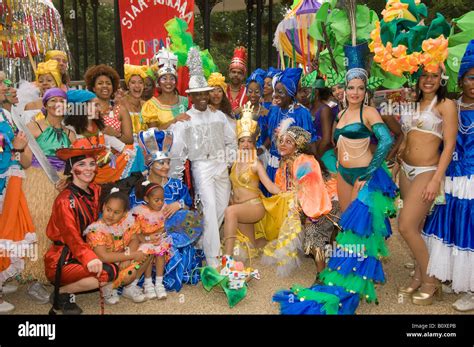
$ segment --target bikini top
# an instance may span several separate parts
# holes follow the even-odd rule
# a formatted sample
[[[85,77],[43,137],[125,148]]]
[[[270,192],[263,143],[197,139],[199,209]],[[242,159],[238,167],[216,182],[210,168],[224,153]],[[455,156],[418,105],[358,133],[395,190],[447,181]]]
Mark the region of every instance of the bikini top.
[[[341,128],[335,128],[334,139],[336,143],[341,135],[347,138],[352,139],[359,139],[370,138],[372,133],[365,125],[363,121],[362,110],[363,112],[363,105],[361,105],[360,114],[360,122],[353,123],[345,125]],[[346,108],[341,115],[340,119],[335,118],[337,123],[342,117],[347,110]]]
[[[402,125],[402,131],[406,134],[413,130],[428,133],[443,139],[442,129],[443,121],[439,114],[440,113],[433,108],[437,101],[437,97],[435,96],[427,109],[424,110],[424,111],[407,114],[402,115],[401,121]]]
[[[236,163],[234,163],[232,167],[231,172],[229,177],[231,181],[233,189],[240,188],[244,188],[256,192],[260,192],[260,189],[258,188],[259,178],[258,174],[254,173],[251,168],[252,165],[248,165],[246,169],[241,172],[237,174]],[[251,186],[251,182],[255,182],[255,186]]]

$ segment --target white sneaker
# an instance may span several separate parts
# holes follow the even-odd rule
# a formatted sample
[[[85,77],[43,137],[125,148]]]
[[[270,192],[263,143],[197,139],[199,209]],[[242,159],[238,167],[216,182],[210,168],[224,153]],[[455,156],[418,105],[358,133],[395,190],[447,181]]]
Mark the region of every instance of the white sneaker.
[[[144,294],[147,300],[148,298],[149,300],[157,298],[157,293],[155,290],[155,286],[154,288],[153,284],[145,284],[144,287]]]
[[[105,303],[109,305],[113,305],[117,304],[120,300],[117,289],[113,289],[111,282],[110,284],[105,285],[102,289],[103,294]]]
[[[7,313],[13,311],[15,308],[15,306],[11,304],[6,301],[2,301],[4,302],[0,303],[0,314],[3,313]]]
[[[156,293],[156,297],[160,300],[162,299],[166,299],[167,295],[164,285],[162,283],[158,283],[157,285],[156,283],[154,288]]]
[[[18,287],[17,285],[11,284],[4,284],[2,288],[3,294],[11,294],[17,291]]]
[[[146,298],[141,289],[141,288],[136,285],[130,286],[131,285],[124,287],[122,294],[125,297],[131,300],[136,303],[140,303],[145,301],[147,299]]]
[[[471,311],[474,310],[474,293],[466,293],[452,305],[454,309],[463,312]]]

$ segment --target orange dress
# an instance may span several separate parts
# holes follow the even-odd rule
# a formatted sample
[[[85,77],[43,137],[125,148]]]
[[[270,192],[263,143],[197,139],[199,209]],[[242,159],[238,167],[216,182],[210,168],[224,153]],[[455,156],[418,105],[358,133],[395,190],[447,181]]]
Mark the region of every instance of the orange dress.
[[[165,217],[161,211],[154,211],[150,209],[145,205],[138,205],[132,209],[131,213],[135,218],[138,225],[139,233],[145,236],[151,237],[153,235],[157,236],[154,239],[141,244],[139,248],[142,251],[147,254],[151,254],[157,256],[167,255],[167,261],[171,255],[170,253],[173,239],[164,232]]]
[[[108,252],[124,252],[129,245],[133,237],[138,231],[138,225],[136,222],[134,217],[128,212],[127,215],[117,224],[109,226],[100,220],[89,225],[84,232],[87,242],[91,247],[93,249],[99,246],[105,246]]]
[[[109,226],[100,220],[88,226],[84,233],[87,242],[93,250],[96,247],[102,246],[106,247],[107,252],[125,252],[127,249],[134,236],[138,231],[139,226],[136,222],[134,217],[131,213],[127,213],[127,215],[117,224]],[[141,264],[135,261],[126,261],[117,263],[120,269],[117,279],[114,282],[114,287],[118,287],[123,284],[123,279],[128,275],[130,270],[139,268]]]
[[[102,155],[98,158],[99,167],[94,182],[98,184],[112,183],[123,178],[127,178],[131,173],[133,165],[138,149],[133,145],[126,145],[116,138],[109,137],[98,131],[98,132],[85,134],[82,136],[78,136],[76,140],[71,146],[75,148],[90,148],[100,146],[108,147],[106,153]],[[114,142],[109,143],[109,139]]]
[[[24,267],[24,261],[23,259],[26,255],[32,258],[39,256],[32,245],[36,240],[36,236],[34,227],[22,187],[22,181],[25,176],[24,172],[16,158],[14,153],[12,153],[15,127],[11,121],[0,108],[0,133],[2,141],[0,143],[0,254],[0,285],[10,278],[20,273]]]

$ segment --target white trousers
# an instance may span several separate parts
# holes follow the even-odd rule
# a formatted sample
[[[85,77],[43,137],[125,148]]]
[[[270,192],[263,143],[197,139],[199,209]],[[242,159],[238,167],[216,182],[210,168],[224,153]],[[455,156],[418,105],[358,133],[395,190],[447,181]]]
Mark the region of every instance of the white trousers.
[[[231,184],[229,178],[227,166],[221,166],[212,168],[208,167],[203,170],[193,170],[194,187],[202,204],[204,217],[204,230],[202,238],[202,247],[205,254],[208,265],[215,267],[219,265],[218,257],[220,254],[220,248],[221,244],[220,239],[219,228],[223,221],[225,209],[228,205],[231,191]]]

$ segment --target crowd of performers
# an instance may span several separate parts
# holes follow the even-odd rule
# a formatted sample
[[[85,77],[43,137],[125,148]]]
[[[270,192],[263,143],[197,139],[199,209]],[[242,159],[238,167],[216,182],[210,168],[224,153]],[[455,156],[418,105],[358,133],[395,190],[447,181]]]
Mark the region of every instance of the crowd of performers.
[[[2,72],[0,76],[0,295],[0,312],[11,312],[15,307],[4,299],[18,288],[10,279],[28,283],[28,295],[38,303],[52,303],[51,313],[78,314],[82,312],[72,295],[97,289],[110,306],[125,298],[137,302],[166,298],[168,291],[178,291],[185,285],[201,282],[206,290],[221,284],[232,307],[245,296],[248,280],[260,277],[258,271],[249,267],[261,256],[261,264],[273,264],[278,275],[284,276],[296,270],[303,255],[315,258],[315,281],[311,287],[294,286],[267,299],[279,302],[282,313],[354,313],[361,299],[377,302],[376,285],[385,281],[381,260],[389,254],[385,241],[391,234],[392,217],[414,258],[414,275],[397,294],[416,305],[428,305],[446,289],[463,294],[452,306],[461,311],[474,310],[474,219],[473,214],[474,188],[471,176],[474,172],[474,41],[470,42],[463,58],[458,80],[462,93],[457,101],[448,98],[442,65],[437,72],[420,71],[413,101],[419,104],[419,111],[403,115],[400,120],[380,113],[371,103],[367,72],[359,67],[348,70],[343,83],[331,85],[315,72],[303,75],[300,68],[257,70],[248,74],[245,48],[237,47],[229,66],[227,83],[224,75],[214,72],[205,80],[198,49],[192,48],[188,56],[190,79],[186,95],[178,95],[176,59],[170,51],[161,49],[153,66],[124,65],[125,85],[121,86],[118,72],[106,65],[91,66],[84,75],[85,89],[69,89],[67,54],[51,50],[37,67],[35,82],[24,82],[17,91]],[[55,285],[51,294],[46,284]]]

